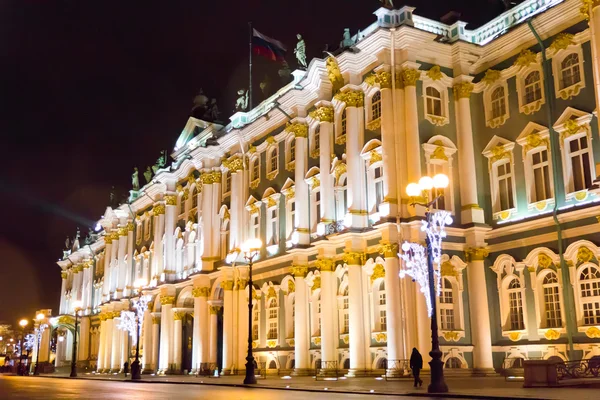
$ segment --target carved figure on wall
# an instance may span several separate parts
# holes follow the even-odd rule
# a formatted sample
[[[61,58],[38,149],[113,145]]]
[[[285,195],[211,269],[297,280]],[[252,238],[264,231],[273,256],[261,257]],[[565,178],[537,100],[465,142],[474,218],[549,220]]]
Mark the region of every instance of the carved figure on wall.
[[[144,177],[146,181],[146,183],[150,183],[150,182],[152,178],[152,174],[153,174],[150,166],[149,165],[144,173]]]
[[[349,28],[345,28],[344,31],[343,35],[343,39],[340,44],[341,49],[342,48],[345,48],[353,46],[355,43],[351,36]]]
[[[236,101],[235,109],[236,113],[238,111],[246,111],[248,106],[249,95],[248,91],[244,89],[240,89],[237,93],[239,97]]]
[[[132,188],[134,191],[138,191],[140,187],[139,183],[138,172],[138,168],[136,167],[134,167],[134,172],[132,175]]]
[[[270,78],[265,73],[265,76],[263,80],[260,84],[260,88],[262,92],[265,99],[269,97],[271,87]]]
[[[65,240],[65,249],[68,250],[70,249],[70,240],[68,236],[67,236]]]
[[[295,49],[294,50],[298,63],[300,68],[305,69],[307,68],[306,49],[305,41],[304,40],[300,34],[297,34],[297,37],[298,41]]]

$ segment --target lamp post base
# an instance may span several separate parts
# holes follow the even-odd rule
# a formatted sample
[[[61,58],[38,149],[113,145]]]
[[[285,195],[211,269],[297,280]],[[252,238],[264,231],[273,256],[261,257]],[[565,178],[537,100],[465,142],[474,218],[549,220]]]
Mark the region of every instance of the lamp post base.
[[[247,360],[246,367],[246,373],[245,378],[243,382],[245,384],[256,384],[257,382],[255,374],[254,358],[247,357],[246,360]]]
[[[443,369],[444,366],[441,360],[441,353],[439,350],[430,352],[432,359],[429,363],[431,370],[431,382],[428,387],[428,393],[448,393],[448,387],[444,380]]]
[[[77,373],[76,364],[73,363],[71,366],[71,370],[70,375],[71,378],[76,377],[77,377]]]
[[[131,367],[131,380],[141,380],[141,367],[140,363],[138,359],[137,359],[132,362]]]

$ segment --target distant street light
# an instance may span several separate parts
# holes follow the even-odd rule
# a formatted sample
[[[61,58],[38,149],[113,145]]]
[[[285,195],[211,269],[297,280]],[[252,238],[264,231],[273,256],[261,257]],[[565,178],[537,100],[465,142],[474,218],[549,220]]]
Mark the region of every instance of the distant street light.
[[[141,367],[139,358],[140,342],[140,333],[143,323],[144,315],[148,307],[148,303],[152,296],[144,295],[140,295],[139,300],[133,300],[133,305],[136,310],[137,319],[136,324],[136,354],[134,362],[131,365],[131,380],[141,380]],[[137,292],[141,293],[141,288],[148,283],[144,280],[139,279],[135,281],[134,286]]]
[[[37,334],[37,349],[36,362],[34,370],[34,375],[39,375],[39,362],[40,350],[42,338],[43,331],[47,328],[47,324],[43,324],[42,321],[46,318],[45,314],[41,313],[37,314],[36,319],[38,322],[38,326],[35,330]]]
[[[242,251],[244,258],[248,261],[249,269],[249,282],[248,286],[249,290],[248,297],[248,350],[246,360],[247,360],[246,367],[246,374],[243,384],[255,384],[257,383],[255,374],[254,359],[252,352],[252,326],[253,322],[252,318],[253,300],[252,289],[253,291],[252,268],[254,259],[258,257],[261,249],[263,245],[261,240],[257,238],[246,240],[246,242],[242,245]]]
[[[82,301],[75,301],[73,306],[75,315],[75,321],[73,339],[72,357],[70,377],[77,377],[77,341],[78,323],[78,319],[79,313],[82,308]]]
[[[25,328],[28,324],[28,320],[26,319],[22,319],[18,322],[21,327],[20,353],[19,357],[19,361],[18,374],[20,375],[24,375],[25,369],[24,367],[23,369],[23,357],[25,337]]]

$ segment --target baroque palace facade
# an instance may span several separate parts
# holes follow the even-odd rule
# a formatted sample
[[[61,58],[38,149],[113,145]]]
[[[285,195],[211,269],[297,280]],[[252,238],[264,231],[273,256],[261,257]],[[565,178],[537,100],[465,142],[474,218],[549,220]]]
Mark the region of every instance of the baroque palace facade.
[[[176,144],[172,163],[159,171],[130,204],[107,210],[99,223],[103,229],[96,242],[74,249],[61,262],[62,288],[59,315],[51,318],[42,343],[46,348],[52,331],[66,339],[57,343],[56,365],[66,365],[71,359],[74,301],[83,301],[77,362],[103,372],[120,370],[134,349],[127,333],[118,329],[120,314],[138,294],[133,282],[145,280],[143,293],[153,296],[140,337],[144,372],[179,373],[196,371],[202,363],[217,363],[224,374],[243,372],[246,357],[249,295],[253,300],[253,344],[257,359],[269,368],[308,373],[319,360],[335,362],[351,376],[394,369],[392,361],[408,359],[413,346],[426,356],[431,348],[431,333],[425,302],[417,283],[399,277],[398,243],[423,240],[423,208],[411,206],[404,187],[424,175],[447,174],[451,183],[435,207],[452,211],[454,221],[443,244],[442,293],[437,301],[441,346],[446,367],[484,374],[506,367],[505,359],[555,358],[576,360],[600,356],[600,210],[595,163],[600,157],[596,104],[600,95],[600,1],[594,0],[527,0],[476,30],[467,30],[463,21],[447,25],[415,15],[412,7],[376,10],[377,21],[361,33],[353,50],[310,63],[307,71],[294,71],[294,81],[252,110],[235,114],[227,127],[190,118]],[[254,287],[248,288],[248,265],[232,256],[245,240],[259,236],[265,245],[253,269]],[[47,347],[40,357],[47,360]]]

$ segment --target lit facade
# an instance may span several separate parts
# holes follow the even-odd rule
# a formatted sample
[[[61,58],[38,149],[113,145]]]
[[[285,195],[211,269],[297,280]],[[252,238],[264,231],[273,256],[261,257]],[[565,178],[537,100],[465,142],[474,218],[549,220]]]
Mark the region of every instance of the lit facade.
[[[425,209],[411,206],[404,187],[424,175],[447,174],[451,181],[435,208],[451,211],[454,221],[443,244],[442,294],[437,301],[442,352],[446,366],[484,374],[502,368],[505,358],[544,358],[579,359],[600,356],[600,203],[594,184],[600,152],[596,106],[600,93],[600,63],[593,57],[600,53],[600,1],[528,0],[473,32],[460,21],[450,26],[414,15],[412,7],[376,11],[377,22],[362,32],[354,51],[346,51],[326,60],[313,59],[306,71],[294,71],[294,81],[252,110],[235,114],[226,127],[190,118],[176,144],[171,165],[158,171],[152,182],[142,188],[132,204],[108,209],[99,221],[101,236],[88,246],[76,247],[60,262],[62,281],[60,316],[52,324],[67,340],[57,343],[57,366],[70,361],[73,301],[83,301],[79,362],[104,371],[118,371],[132,351],[132,340],[119,328],[120,311],[128,309],[136,281],[146,281],[143,292],[154,296],[141,333],[142,363],[146,372],[177,373],[197,371],[202,362],[218,364],[226,375],[244,370],[247,342],[249,291],[254,303],[252,332],[256,357],[269,368],[308,373],[318,360],[335,362],[351,375],[380,372],[409,357],[412,346],[427,355],[432,341],[425,301],[414,281],[399,279],[398,243],[425,240],[420,228]],[[246,239],[260,237],[266,246],[253,268],[254,288],[247,287],[248,269],[241,257],[232,256]],[[532,29],[524,20],[531,18],[544,43],[547,69]],[[219,144],[205,144],[213,134]]]

